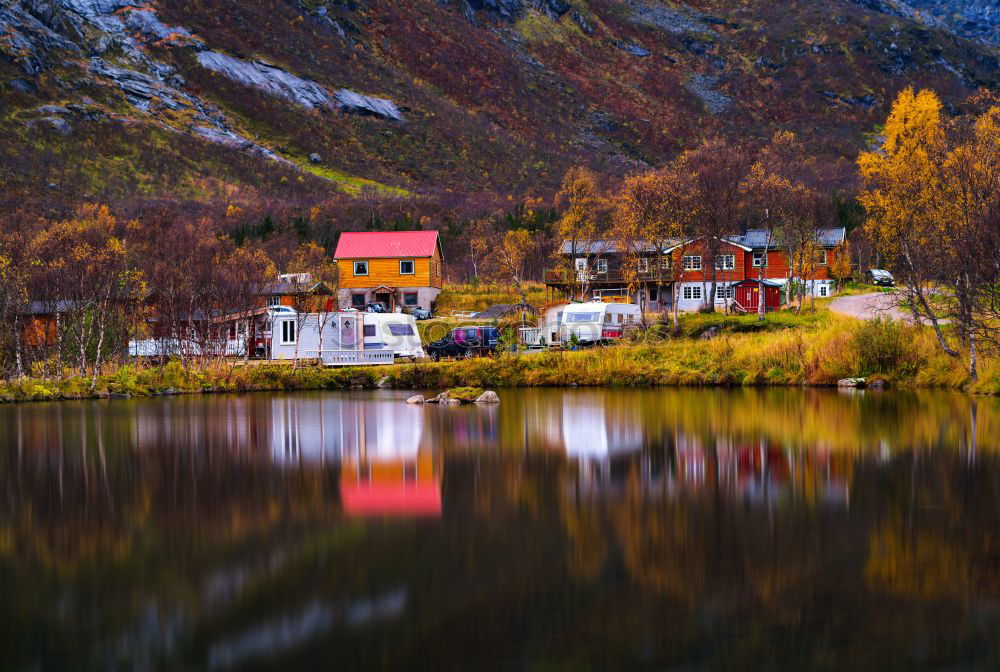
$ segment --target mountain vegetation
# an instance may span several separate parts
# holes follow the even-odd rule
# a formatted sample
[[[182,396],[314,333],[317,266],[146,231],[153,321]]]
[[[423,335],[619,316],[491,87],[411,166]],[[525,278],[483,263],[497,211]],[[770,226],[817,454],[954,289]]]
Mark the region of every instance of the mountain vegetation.
[[[996,14],[986,2],[851,0],[748,3],[735,0],[465,0],[156,0],[1,0],[0,5],[0,205],[9,218],[67,218],[84,202],[101,202],[126,219],[169,205],[179,217],[225,219],[230,231],[252,236],[293,225],[328,248],[345,227],[456,226],[499,207],[511,211],[530,197],[550,201],[567,169],[578,164],[616,180],[632,173],[664,166],[684,151],[718,137],[763,144],[779,130],[793,131],[822,166],[827,189],[852,190],[854,159],[877,132],[896,94],[909,85],[936,90],[949,114],[959,111],[973,90],[997,86]]]

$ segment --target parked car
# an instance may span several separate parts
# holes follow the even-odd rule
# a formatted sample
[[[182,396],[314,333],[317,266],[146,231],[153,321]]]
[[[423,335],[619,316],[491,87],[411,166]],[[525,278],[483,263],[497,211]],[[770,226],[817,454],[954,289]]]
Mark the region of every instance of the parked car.
[[[371,313],[387,313],[388,311],[383,303],[373,303],[375,302],[366,304],[365,311]]]
[[[500,346],[500,331],[497,327],[483,326],[468,326],[454,329],[444,338],[430,343],[427,347],[428,355],[436,361],[446,357],[459,357],[468,358],[488,355],[497,351]]]
[[[411,313],[415,320],[426,320],[431,319],[432,315],[431,311],[426,309],[420,308],[414,308]]]
[[[894,279],[891,273],[885,270],[879,269],[872,269],[867,272],[867,278],[870,283],[878,286],[893,287],[894,285]]]

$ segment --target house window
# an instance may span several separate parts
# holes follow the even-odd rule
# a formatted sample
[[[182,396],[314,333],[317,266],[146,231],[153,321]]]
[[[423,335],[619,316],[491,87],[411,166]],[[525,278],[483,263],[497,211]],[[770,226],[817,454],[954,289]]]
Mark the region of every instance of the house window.
[[[296,324],[294,320],[283,320],[281,323],[280,336],[281,334],[281,344],[294,344],[296,341]]]
[[[585,272],[587,269],[587,262],[586,258],[575,258],[575,269],[580,272]]]
[[[649,262],[648,258],[639,258],[637,261],[637,269],[639,273],[649,273]]]
[[[683,289],[683,298],[687,300],[700,300],[702,297],[702,286],[684,286]]]
[[[229,328],[229,339],[234,341],[237,337],[237,327],[235,323],[232,323]]]
[[[731,286],[726,287],[721,285],[716,288],[717,299],[731,299],[735,297],[735,288]]]
[[[402,275],[410,275],[415,274],[415,262],[412,260],[400,260],[399,265],[399,273]]]
[[[372,324],[367,324],[363,326],[363,336],[367,338],[371,338],[376,336],[376,325]]]
[[[366,295],[363,293],[352,293],[352,307],[360,309],[364,308],[366,304]]]
[[[367,261],[354,261],[354,276],[366,276],[369,274],[368,263]]]
[[[683,268],[687,271],[697,271],[702,269],[702,257],[699,255],[688,255],[683,257]]]
[[[597,273],[602,274],[606,274],[608,270],[608,265],[606,259],[599,259],[596,263],[596,267]]]
[[[735,270],[735,255],[726,254],[716,256],[716,270]]]
[[[648,289],[648,293],[649,301],[653,302],[658,301],[658,287],[653,286]]]
[[[753,267],[757,268],[764,267],[768,265],[767,252],[753,252]]]
[[[819,250],[817,253],[817,264],[823,266],[827,265],[827,250]]]
[[[267,306],[271,307],[281,306],[281,296],[277,295],[267,296]]]
[[[415,292],[405,292],[403,295],[403,301],[404,305],[409,306],[418,306],[418,294]]]
[[[819,291],[820,297],[827,297],[829,294],[829,289],[827,285],[822,285],[819,287]]]

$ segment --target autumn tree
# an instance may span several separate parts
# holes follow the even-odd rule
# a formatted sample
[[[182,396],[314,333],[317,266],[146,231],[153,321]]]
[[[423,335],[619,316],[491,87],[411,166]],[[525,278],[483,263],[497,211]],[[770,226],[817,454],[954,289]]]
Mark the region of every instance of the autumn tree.
[[[942,120],[942,104],[934,92],[906,89],[898,95],[886,122],[882,147],[860,155],[859,165],[865,188],[859,197],[868,215],[866,228],[881,252],[901,270],[902,289],[897,299],[909,309],[915,320],[930,323],[943,352],[958,359],[960,350],[949,341],[941,326],[941,317],[953,319],[968,350],[968,372],[973,381],[978,378],[977,335],[985,326],[979,318],[984,293],[996,283],[996,271],[980,265],[983,260],[975,252],[988,235],[996,204],[1000,158],[997,151],[997,113],[993,106],[977,119],[967,117],[947,124]]]
[[[580,285],[580,300],[585,299],[590,290],[590,273],[611,250],[611,242],[608,238],[608,205],[595,173],[584,167],[573,167],[564,176],[561,188],[556,196],[556,205],[562,209],[562,214],[557,223],[557,233],[560,241],[556,253],[560,263],[564,263],[567,253]]]
[[[536,242],[530,232],[524,229],[513,229],[500,234],[497,239],[497,245],[493,254],[489,257],[491,269],[497,278],[502,282],[513,285],[521,296],[521,305],[525,307],[530,305],[528,301],[524,284],[526,259],[530,257],[534,249]]]
[[[850,243],[847,239],[838,244],[834,251],[832,261],[829,267],[830,274],[842,284],[852,277],[853,272],[852,265],[852,253]]]
[[[714,312],[715,299],[720,267],[720,252],[728,237],[739,230],[746,211],[744,182],[752,165],[752,155],[746,147],[719,139],[706,141],[699,149],[686,153],[686,160],[693,176],[694,183],[695,215],[693,219],[692,233],[699,238],[706,254],[709,290],[703,292],[705,310]]]

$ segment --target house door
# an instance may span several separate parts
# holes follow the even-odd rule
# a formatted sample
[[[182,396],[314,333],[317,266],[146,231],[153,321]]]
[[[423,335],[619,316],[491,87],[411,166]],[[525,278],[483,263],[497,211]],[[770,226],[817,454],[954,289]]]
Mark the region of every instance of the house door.
[[[374,295],[374,299],[376,303],[381,303],[385,308],[387,312],[392,312],[395,307],[393,294],[388,292],[376,292]]]

